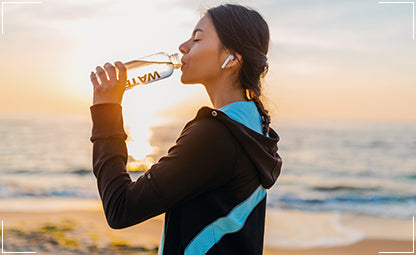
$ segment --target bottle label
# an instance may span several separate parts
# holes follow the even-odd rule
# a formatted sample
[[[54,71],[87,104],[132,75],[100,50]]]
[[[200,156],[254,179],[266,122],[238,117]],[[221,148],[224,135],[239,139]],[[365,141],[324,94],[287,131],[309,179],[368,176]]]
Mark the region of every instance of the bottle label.
[[[156,70],[153,74],[151,73],[146,74],[142,76],[137,76],[132,78],[126,82],[126,87],[127,89],[133,87],[137,85],[142,85],[161,79],[161,76]]]

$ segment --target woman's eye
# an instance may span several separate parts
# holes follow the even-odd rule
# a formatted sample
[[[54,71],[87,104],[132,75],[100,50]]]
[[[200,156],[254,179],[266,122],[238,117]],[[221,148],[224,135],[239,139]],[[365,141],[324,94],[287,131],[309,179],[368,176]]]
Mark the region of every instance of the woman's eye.
[[[193,42],[201,41],[200,40],[200,39],[194,39]]]

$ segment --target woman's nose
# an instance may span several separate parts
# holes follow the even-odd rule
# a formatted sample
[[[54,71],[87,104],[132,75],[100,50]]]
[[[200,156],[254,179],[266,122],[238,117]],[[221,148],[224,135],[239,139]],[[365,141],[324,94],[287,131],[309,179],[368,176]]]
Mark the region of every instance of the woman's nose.
[[[179,46],[179,51],[183,54],[184,54],[188,53],[189,49],[187,46],[187,41],[183,43]]]

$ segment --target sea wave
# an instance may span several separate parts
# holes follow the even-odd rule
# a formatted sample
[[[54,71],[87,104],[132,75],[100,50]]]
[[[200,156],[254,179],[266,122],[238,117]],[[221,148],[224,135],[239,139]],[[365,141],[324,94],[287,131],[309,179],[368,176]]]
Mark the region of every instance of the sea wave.
[[[306,198],[302,198],[296,195],[288,194],[282,196],[277,199],[281,202],[293,204],[312,204],[335,203],[340,202],[363,203],[371,203],[375,204],[378,203],[382,204],[392,202],[416,202],[416,196],[410,195],[412,196],[386,195],[365,195],[361,196],[352,194],[348,196],[344,195],[344,196],[331,197],[322,199],[316,198],[312,198],[310,199]]]
[[[81,168],[79,169],[71,170],[54,171],[37,169],[35,170],[5,170],[1,171],[3,175],[18,175],[16,176],[23,175],[40,175],[38,176],[45,175],[76,175],[78,176],[93,175],[93,170],[91,169],[87,169]],[[131,174],[143,173],[145,171],[127,171]]]
[[[294,209],[305,211],[312,211],[345,212],[368,215],[381,216],[406,219],[414,215],[416,211],[416,195],[411,195],[405,196],[392,194],[388,195],[373,195],[365,194],[361,195],[355,194],[344,194],[336,196],[330,196],[319,198],[306,198],[302,197],[302,194],[281,194],[271,193],[268,198],[268,202],[267,206],[271,208]]]
[[[82,198],[92,198],[96,199],[99,198],[98,193],[94,188],[83,188],[71,186],[51,187],[29,187],[24,185],[14,184],[0,184],[0,199],[12,198],[27,197],[59,197]]]
[[[361,187],[343,186],[318,186],[311,188],[316,191],[322,191],[326,192],[337,191],[357,192],[379,191],[382,187]]]

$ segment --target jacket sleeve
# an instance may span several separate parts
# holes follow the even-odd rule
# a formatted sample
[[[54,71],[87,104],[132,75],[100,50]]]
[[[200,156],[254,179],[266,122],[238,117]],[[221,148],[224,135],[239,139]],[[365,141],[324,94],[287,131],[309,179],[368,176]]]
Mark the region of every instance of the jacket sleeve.
[[[121,106],[116,104],[101,104],[90,107],[93,125],[91,140],[93,144],[93,169],[108,224],[113,228],[119,229],[137,224],[162,213],[174,206],[192,199],[202,193],[225,184],[232,176],[236,158],[236,143],[227,128],[219,121],[209,118],[205,118],[186,126],[181,135],[177,140],[175,145],[170,148],[167,155],[162,158],[134,182],[126,170],[127,156],[127,150],[125,141],[127,136],[124,130]]]

